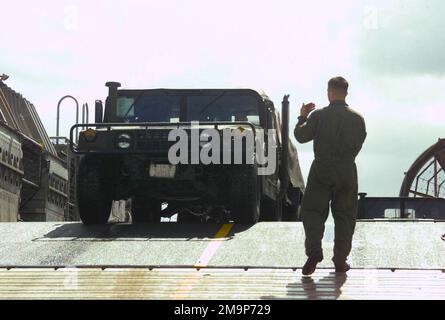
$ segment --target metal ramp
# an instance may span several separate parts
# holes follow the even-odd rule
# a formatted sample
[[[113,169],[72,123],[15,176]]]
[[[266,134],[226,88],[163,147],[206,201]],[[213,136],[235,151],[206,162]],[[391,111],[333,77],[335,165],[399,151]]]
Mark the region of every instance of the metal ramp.
[[[301,268],[305,261],[303,246],[304,233],[301,223],[260,223],[254,226],[230,225],[184,225],[172,223],[163,223],[151,226],[122,224],[88,227],[78,223],[0,223],[0,298],[86,298],[205,299],[433,299],[445,299],[445,242],[441,238],[445,231],[445,222],[358,222],[350,259],[353,268],[346,276],[333,273],[331,259],[333,229],[328,227],[325,237],[325,259],[311,278],[301,277]]]

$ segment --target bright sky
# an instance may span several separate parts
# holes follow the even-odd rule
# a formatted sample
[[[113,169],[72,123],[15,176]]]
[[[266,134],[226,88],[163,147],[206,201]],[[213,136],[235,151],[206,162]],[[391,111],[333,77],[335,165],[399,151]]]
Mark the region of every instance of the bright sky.
[[[81,103],[88,102],[93,115],[94,99],[104,99],[106,95],[105,82],[112,80],[120,81],[127,88],[179,87],[183,88],[218,87],[249,87],[265,90],[278,107],[284,94],[291,94],[291,128],[295,125],[301,103],[313,101],[320,107],[327,105],[326,82],[333,76],[342,75],[350,81],[349,104],[364,115],[367,123],[368,138],[357,160],[360,190],[374,196],[397,196],[405,172],[422,151],[443,136],[443,106],[445,102],[445,61],[443,57],[445,46],[445,2],[440,0],[328,1],[227,1],[192,0],[160,1],[88,1],[42,0],[37,2],[0,0],[2,10],[0,36],[0,72],[11,76],[6,83],[34,103],[50,135],[55,135],[57,101],[66,94],[74,95]],[[75,118],[72,101],[66,101],[63,106],[61,132],[66,135]],[[311,144],[297,145],[305,178],[313,157]]]

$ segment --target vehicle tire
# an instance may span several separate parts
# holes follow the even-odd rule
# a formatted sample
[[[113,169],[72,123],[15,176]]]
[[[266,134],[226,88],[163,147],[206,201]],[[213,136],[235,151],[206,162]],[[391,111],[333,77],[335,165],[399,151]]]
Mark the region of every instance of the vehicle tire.
[[[283,207],[281,197],[279,197],[275,200],[273,200],[267,197],[264,197],[261,203],[261,213],[260,220],[263,221],[281,221],[282,219],[282,211]]]
[[[238,166],[241,167],[236,169],[232,177],[230,195],[230,205],[231,217],[235,222],[243,224],[254,224],[259,221],[261,206],[261,200],[259,180],[257,174],[256,166]]]
[[[300,205],[302,196],[302,191],[298,188],[293,188],[288,190],[288,196],[291,202],[290,204],[283,204],[283,221],[301,221],[300,215],[300,211],[301,207]]]
[[[161,205],[161,201],[154,199],[148,198],[141,196],[137,196],[132,199],[132,222],[138,224],[156,223],[160,221]]]
[[[88,157],[85,157],[80,161],[77,176],[77,183],[76,187],[77,197],[78,211],[82,222],[87,225],[98,224],[106,224],[108,221],[111,213],[112,199],[112,191],[109,184],[104,181],[101,169],[100,161],[96,159]]]
[[[283,221],[300,221],[299,216],[299,206],[293,205],[286,205],[284,206],[283,207]]]

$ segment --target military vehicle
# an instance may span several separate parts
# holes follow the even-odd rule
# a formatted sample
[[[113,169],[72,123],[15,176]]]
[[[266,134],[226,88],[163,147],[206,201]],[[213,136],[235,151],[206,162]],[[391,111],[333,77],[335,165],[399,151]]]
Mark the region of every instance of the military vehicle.
[[[77,205],[82,222],[86,224],[102,224],[108,222],[112,200],[131,200],[132,223],[158,223],[161,217],[170,217],[177,214],[177,222],[232,221],[248,224],[253,224],[259,221],[296,220],[304,184],[295,147],[289,140],[289,104],[288,95],[283,98],[281,119],[271,100],[265,94],[249,89],[149,89],[139,90],[119,89],[121,85],[116,82],[106,82],[109,91],[104,106],[99,99],[95,105],[95,124],[79,124],[71,127],[70,140],[74,142],[73,135],[75,130],[80,129],[77,145],[71,143],[71,148],[80,158],[77,174]],[[192,131],[196,130],[201,138],[208,128],[216,129],[222,138],[224,131],[233,133],[229,140],[220,139],[221,151],[231,150],[230,162],[216,161],[211,163],[193,162],[193,157],[215,138],[205,141],[200,140],[198,146],[193,146]],[[258,170],[269,164],[257,161],[258,144],[254,150],[253,157],[247,150],[251,147],[246,133],[251,133],[255,139],[261,135],[265,136],[262,145],[265,150],[276,150],[275,162],[275,169],[264,175],[258,175]],[[169,151],[177,141],[168,138],[172,129],[183,129],[187,134],[189,153],[185,162],[173,164],[169,160]],[[233,165],[234,153],[237,134],[242,135],[242,163]],[[269,139],[270,134],[277,138]]]

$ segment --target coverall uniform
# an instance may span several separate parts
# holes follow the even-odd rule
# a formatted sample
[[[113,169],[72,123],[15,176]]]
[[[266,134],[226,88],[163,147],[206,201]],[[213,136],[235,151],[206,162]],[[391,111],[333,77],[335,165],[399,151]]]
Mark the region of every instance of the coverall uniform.
[[[358,192],[357,171],[355,159],[361,149],[367,135],[364,118],[357,112],[348,106],[345,101],[334,101],[327,107],[312,112],[309,118],[300,116],[294,132],[297,142],[304,143],[313,140],[314,160],[311,166],[301,208],[301,217],[303,222],[306,238],[305,242],[306,256],[321,260],[323,259],[322,242],[325,225],[329,211],[329,204],[331,204],[335,227],[334,261],[346,261],[351,249],[352,239],[354,232],[358,206]]]

